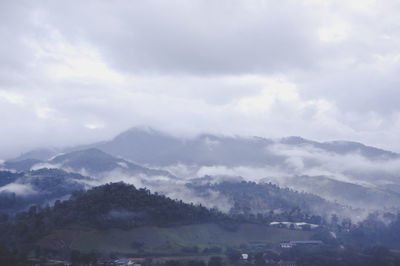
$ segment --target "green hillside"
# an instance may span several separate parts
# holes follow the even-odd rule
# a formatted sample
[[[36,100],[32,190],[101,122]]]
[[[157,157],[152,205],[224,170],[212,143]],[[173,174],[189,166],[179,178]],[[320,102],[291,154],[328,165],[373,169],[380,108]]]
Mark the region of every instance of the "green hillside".
[[[61,250],[66,248],[79,250],[83,252],[95,251],[102,254],[116,253],[135,254],[154,254],[158,255],[167,254],[181,254],[189,247],[198,247],[197,252],[201,252],[207,248],[218,247],[222,249],[232,246],[248,245],[246,246],[257,245],[274,246],[282,241],[289,240],[309,240],[313,232],[288,230],[269,227],[261,225],[247,223],[239,225],[236,231],[227,230],[216,224],[208,223],[206,224],[186,225],[167,227],[146,226],[127,230],[116,229],[100,230],[87,229],[72,227],[62,230],[58,230],[44,238],[39,242],[42,248],[48,249]]]

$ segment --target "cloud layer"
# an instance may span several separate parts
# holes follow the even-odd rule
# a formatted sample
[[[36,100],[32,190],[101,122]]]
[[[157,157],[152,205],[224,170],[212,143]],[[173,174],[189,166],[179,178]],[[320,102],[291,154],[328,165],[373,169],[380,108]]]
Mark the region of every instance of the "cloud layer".
[[[396,1],[348,1],[344,2],[308,0],[298,1],[167,1],[120,1],[1,1],[0,6],[2,25],[0,35],[4,41],[0,46],[0,116],[2,127],[0,134],[0,158],[6,158],[35,147],[46,146],[73,145],[110,138],[121,131],[136,125],[148,125],[178,135],[191,135],[204,132],[275,137],[298,135],[317,140],[348,139],[398,151],[397,137],[400,130],[400,109],[397,103],[399,79],[398,75],[400,30],[397,17],[400,7]]]

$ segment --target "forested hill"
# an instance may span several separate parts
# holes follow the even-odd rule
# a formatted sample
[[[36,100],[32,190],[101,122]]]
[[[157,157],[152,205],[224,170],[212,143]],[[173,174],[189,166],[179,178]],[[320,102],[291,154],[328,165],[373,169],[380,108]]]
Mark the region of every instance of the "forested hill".
[[[85,192],[77,192],[73,194],[70,200],[61,202],[57,201],[53,207],[46,216],[60,224],[78,223],[102,227],[133,227],[143,225],[150,225],[165,226],[179,224],[188,224],[215,221],[226,216],[216,210],[210,210],[204,207],[191,204],[187,204],[177,200],[173,200],[162,195],[153,194],[148,190],[144,188],[137,189],[133,186],[120,182],[118,183],[112,183],[93,188]]]
[[[54,230],[61,229],[67,226],[81,226],[101,230],[111,228],[118,228],[127,229],[140,226],[170,226],[214,222],[226,226],[234,225],[229,217],[214,209],[210,210],[204,207],[188,204],[159,195],[150,193],[147,189],[136,189],[133,185],[121,183],[112,183],[93,188],[85,192],[75,192],[68,201],[56,201],[53,207],[32,206],[27,212],[22,212],[16,215],[14,220],[7,221],[6,217],[0,218],[0,244],[7,245],[32,245],[42,237],[50,233]]]

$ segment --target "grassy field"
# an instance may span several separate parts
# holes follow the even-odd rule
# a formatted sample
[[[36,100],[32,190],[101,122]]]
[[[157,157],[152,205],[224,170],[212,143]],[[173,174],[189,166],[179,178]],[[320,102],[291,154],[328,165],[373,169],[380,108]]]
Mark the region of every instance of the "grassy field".
[[[205,248],[216,247],[238,246],[242,244],[250,245],[255,244],[275,244],[285,240],[308,240],[311,236],[313,232],[287,230],[275,228],[254,224],[242,224],[237,231],[228,231],[215,224],[198,224],[164,228],[156,227],[142,227],[129,230],[114,229],[101,231],[79,228],[69,228],[55,232],[43,239],[40,243],[43,247],[54,249],[68,248],[80,250],[84,252],[88,252],[94,250],[103,253],[109,253],[113,252],[130,254],[135,253],[157,254],[161,255],[166,254],[178,254],[182,253],[182,248],[195,246],[199,247],[200,251]]]

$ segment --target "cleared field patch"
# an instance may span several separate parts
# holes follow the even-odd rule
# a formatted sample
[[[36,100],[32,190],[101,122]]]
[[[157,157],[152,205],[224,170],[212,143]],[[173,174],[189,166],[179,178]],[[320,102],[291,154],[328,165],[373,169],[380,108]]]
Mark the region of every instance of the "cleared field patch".
[[[230,246],[237,246],[241,244],[263,243],[268,244],[274,244],[286,240],[309,240],[313,232],[299,231],[281,229],[254,224],[241,224],[237,231],[229,231],[215,224],[197,224],[195,225],[190,225],[171,227],[142,227],[129,230],[113,229],[102,231],[89,229],[85,230],[80,229],[78,235],[73,228],[56,231],[39,242],[47,247],[51,247],[53,243],[66,242],[69,249],[76,249],[85,252],[93,251],[94,250],[103,253],[124,253],[164,254],[181,254],[183,248],[197,247],[200,252],[203,248],[218,247],[224,248]],[[56,250],[58,246],[53,246]]]

